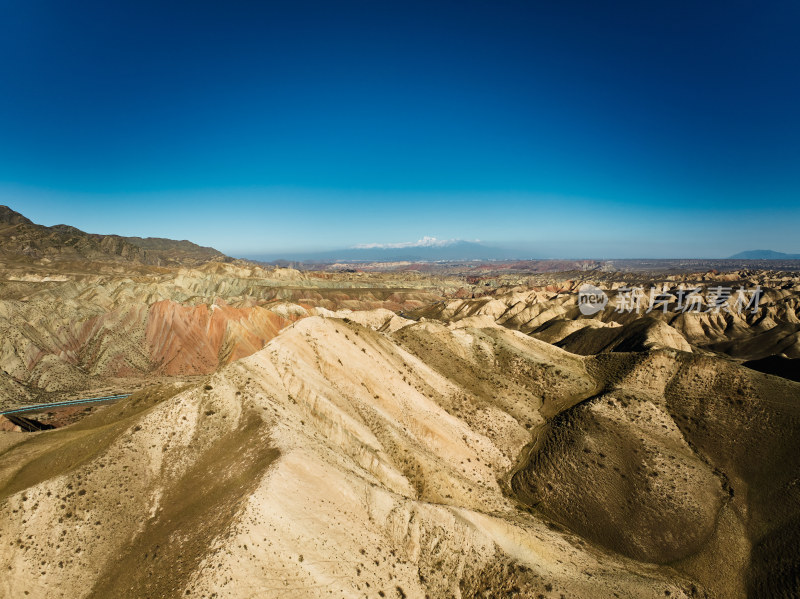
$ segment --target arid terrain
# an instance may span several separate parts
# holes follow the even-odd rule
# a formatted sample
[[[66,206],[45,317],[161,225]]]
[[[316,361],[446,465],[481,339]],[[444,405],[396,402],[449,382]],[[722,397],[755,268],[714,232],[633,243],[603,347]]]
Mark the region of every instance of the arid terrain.
[[[90,235],[69,227],[40,227],[7,208],[0,209],[0,410],[119,393],[130,397],[86,407],[54,408],[0,418],[0,598],[355,597],[446,598],[797,597],[800,586],[800,276],[771,264],[757,269],[623,269],[570,262],[557,267],[430,265],[300,270],[250,263],[186,242]],[[759,306],[715,310],[709,299],[721,289],[762,289]],[[659,289],[663,302],[629,311],[615,309],[630,288]],[[591,315],[581,312],[579,289],[589,283],[608,294],[608,306]],[[700,288],[700,311],[681,310],[682,290]]]

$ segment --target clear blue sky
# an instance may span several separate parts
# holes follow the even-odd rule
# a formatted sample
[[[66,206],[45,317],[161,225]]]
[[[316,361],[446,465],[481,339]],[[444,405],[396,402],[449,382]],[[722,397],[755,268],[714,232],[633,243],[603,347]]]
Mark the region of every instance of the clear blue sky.
[[[361,243],[411,241],[426,235],[519,244],[541,256],[723,256],[753,247],[800,253],[800,3],[793,1],[547,2],[193,2],[27,0],[0,3],[0,200],[43,224],[69,223],[92,232],[188,238],[235,255],[342,247]]]

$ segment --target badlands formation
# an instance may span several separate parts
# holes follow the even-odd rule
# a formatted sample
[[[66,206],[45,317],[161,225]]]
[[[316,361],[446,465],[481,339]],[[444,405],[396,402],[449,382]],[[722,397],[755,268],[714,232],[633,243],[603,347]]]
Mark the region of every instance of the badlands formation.
[[[52,250],[39,237],[33,255],[18,239],[6,246],[0,288],[0,409],[108,392],[136,391],[132,395],[34,433],[0,425],[0,598],[520,597],[539,598],[794,597],[800,590],[800,384],[791,379],[800,355],[798,277],[774,272],[638,274],[640,284],[764,287],[757,313],[683,313],[675,307],[639,314],[604,310],[586,317],[578,309],[578,286],[591,281],[615,299],[635,275],[589,271],[479,280],[432,272],[305,272],[266,268],[213,255],[183,266],[92,246],[90,255]],[[1,236],[30,235],[29,224],[7,214]],[[156,252],[177,252],[161,239]],[[25,415],[36,423],[48,418],[39,412]]]
[[[219,367],[258,351],[280,331],[303,317],[332,310],[383,308],[408,311],[440,298],[440,290],[412,280],[399,282],[390,280],[332,280],[285,269],[274,271],[212,262],[194,269],[144,269],[133,274],[72,272],[55,274],[6,271],[0,293],[0,390],[8,386],[37,401],[70,395],[86,397],[86,390],[128,389],[159,376],[187,376],[211,374]],[[9,391],[0,397],[0,410],[7,408],[15,395]]]

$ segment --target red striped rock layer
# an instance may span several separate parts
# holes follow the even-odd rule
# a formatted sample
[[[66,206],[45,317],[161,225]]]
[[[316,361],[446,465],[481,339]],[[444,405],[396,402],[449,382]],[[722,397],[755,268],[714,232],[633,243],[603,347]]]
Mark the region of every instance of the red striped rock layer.
[[[149,305],[135,301],[103,311],[98,305],[56,306],[30,304],[17,306],[0,321],[0,365],[9,383],[31,391],[58,391],[90,388],[109,378],[138,378],[151,375],[194,375],[211,373],[218,367],[258,351],[283,328],[310,312],[303,307],[280,304],[275,310],[259,305],[234,307],[221,300],[210,303],[191,304],[168,300],[160,300]]]
[[[147,348],[153,369],[159,373],[169,375],[202,374],[213,372],[219,366],[252,354],[259,350],[283,328],[298,317],[287,318],[260,306],[237,308],[229,305],[222,301],[211,305],[203,304],[195,306],[185,305],[169,300],[164,300],[151,305],[147,318],[146,333]]]

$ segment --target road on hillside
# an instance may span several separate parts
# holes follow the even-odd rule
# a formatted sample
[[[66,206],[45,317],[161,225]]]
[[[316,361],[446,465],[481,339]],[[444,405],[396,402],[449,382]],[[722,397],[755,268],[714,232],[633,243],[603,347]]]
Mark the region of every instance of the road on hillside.
[[[0,415],[14,414],[51,408],[57,408],[83,404],[94,403],[126,398],[132,394],[121,394],[111,396],[97,397],[65,401],[27,406],[10,410],[0,411]]]

